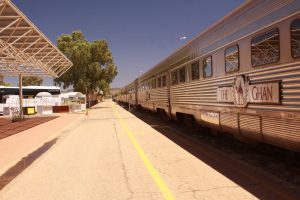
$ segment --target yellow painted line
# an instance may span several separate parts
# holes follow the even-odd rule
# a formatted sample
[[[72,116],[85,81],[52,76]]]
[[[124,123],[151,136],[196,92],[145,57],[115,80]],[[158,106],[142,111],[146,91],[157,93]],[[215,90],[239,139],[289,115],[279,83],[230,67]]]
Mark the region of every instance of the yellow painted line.
[[[118,119],[119,120],[122,127],[125,131],[129,137],[138,154],[144,163],[148,171],[152,177],[154,181],[160,190],[166,200],[175,200],[175,199],[168,187],[161,177],[159,175],[145,153],[144,152],[139,144],[136,140],[134,136],[124,121],[120,116],[117,110],[115,108],[114,110]]]
[[[140,132],[135,132],[131,131],[131,133],[135,136],[144,136],[146,134],[144,132],[138,131]],[[120,116],[120,118],[121,118],[121,117]]]

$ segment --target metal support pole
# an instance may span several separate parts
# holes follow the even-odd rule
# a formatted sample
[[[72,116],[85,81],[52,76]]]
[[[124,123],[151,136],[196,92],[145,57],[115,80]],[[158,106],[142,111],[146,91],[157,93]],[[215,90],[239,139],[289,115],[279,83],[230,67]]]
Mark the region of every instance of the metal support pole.
[[[87,96],[88,98],[87,91],[87,86],[86,88],[86,94],[85,101],[86,109],[86,113],[84,114],[88,115],[88,107]]]
[[[19,109],[20,115],[19,113],[20,117],[20,120],[23,120],[23,104],[22,99],[23,101],[22,86],[22,74],[19,74],[19,101],[20,111]]]
[[[87,80],[87,75],[86,74],[87,68],[85,65],[85,71],[84,69],[85,76],[85,80],[86,94],[86,101],[88,97],[88,93]],[[88,115],[88,113],[89,101],[88,104],[86,102],[86,115]]]
[[[88,95],[88,99],[89,109],[91,107],[90,100],[90,92]]]

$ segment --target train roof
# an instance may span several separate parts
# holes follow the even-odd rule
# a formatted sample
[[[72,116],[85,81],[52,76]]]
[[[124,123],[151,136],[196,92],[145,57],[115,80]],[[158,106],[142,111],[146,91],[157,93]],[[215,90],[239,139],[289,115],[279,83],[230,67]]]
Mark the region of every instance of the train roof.
[[[121,91],[124,92],[128,91],[129,89],[135,86],[135,81],[137,80],[135,80],[133,81],[121,88]]]
[[[60,87],[54,86],[23,86],[22,89],[37,89],[35,90],[42,89],[47,89],[56,90],[60,90]],[[0,86],[0,89],[19,89],[19,87],[7,86]]]
[[[41,92],[48,92],[53,95],[57,95],[61,93],[60,87],[52,86],[24,86],[22,89],[23,96],[24,95],[34,96]],[[12,87],[4,86],[0,86],[0,94],[3,95],[18,95],[19,93],[19,87]]]
[[[300,5],[299,1],[287,0],[248,0],[235,9],[202,32],[194,38],[178,49],[145,73],[140,78],[142,81],[152,77],[159,73],[183,64],[187,62],[195,60],[238,40],[251,34],[269,25],[271,25],[288,16],[300,13]]]

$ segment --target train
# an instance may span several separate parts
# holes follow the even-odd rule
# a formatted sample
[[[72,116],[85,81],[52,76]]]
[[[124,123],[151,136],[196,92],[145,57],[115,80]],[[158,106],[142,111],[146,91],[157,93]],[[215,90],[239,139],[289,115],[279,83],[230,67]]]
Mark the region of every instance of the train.
[[[188,126],[194,123],[201,124],[217,131],[231,134],[236,137],[245,140],[262,142],[290,150],[300,152],[300,0],[254,0],[245,2],[160,62],[145,73],[121,89],[121,93],[115,97],[116,101],[163,114],[170,118],[180,121]]]

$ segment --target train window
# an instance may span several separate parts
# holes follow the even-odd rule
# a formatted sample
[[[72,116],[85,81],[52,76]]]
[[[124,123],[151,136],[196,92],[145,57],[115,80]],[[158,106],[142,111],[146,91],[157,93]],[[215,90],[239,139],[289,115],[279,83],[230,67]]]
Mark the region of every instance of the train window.
[[[171,73],[171,85],[174,85],[178,83],[178,75],[176,70],[172,72]]]
[[[213,72],[212,71],[212,56],[209,56],[203,59],[203,77],[211,77]]]
[[[191,64],[191,78],[192,80],[196,80],[199,79],[200,75],[199,67],[199,63],[198,61],[196,62]]]
[[[293,21],[291,25],[291,46],[292,56],[293,58],[300,57],[300,19],[297,19]]]
[[[161,77],[158,77],[157,81],[158,83],[158,88],[162,87],[161,86]]]
[[[152,88],[155,89],[156,87],[156,79],[152,79]]]
[[[165,87],[166,85],[166,75],[162,76],[162,87]]]
[[[238,45],[235,45],[230,47],[225,50],[225,68],[226,72],[231,72],[238,71],[239,69],[239,49]]]
[[[184,66],[183,68],[179,69],[179,82],[181,83],[185,82],[186,78],[186,70]]]
[[[251,43],[251,52],[252,66],[255,66],[254,67],[272,63],[278,62],[280,57],[279,36],[279,31],[278,29],[274,29],[270,31],[256,37],[252,38]]]

